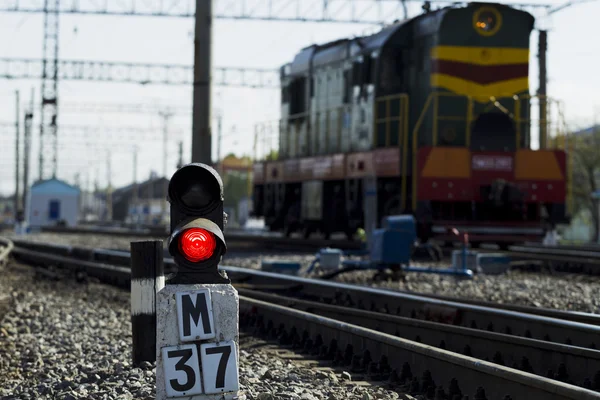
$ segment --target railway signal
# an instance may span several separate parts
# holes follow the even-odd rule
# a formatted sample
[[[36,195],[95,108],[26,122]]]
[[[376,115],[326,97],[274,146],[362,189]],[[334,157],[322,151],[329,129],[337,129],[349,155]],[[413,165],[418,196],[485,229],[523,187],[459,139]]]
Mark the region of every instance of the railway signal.
[[[175,172],[169,184],[168,197],[171,207],[170,235],[168,244],[169,252],[173,257],[178,269],[175,277],[167,281],[165,287],[157,295],[156,386],[157,400],[181,397],[192,398],[198,400],[213,399],[217,393],[220,399],[239,399],[238,333],[239,301],[237,292],[230,283],[229,279],[219,273],[218,265],[226,249],[223,231],[227,216],[223,211],[223,184],[217,172],[209,166],[197,162],[184,166]]]
[[[226,251],[226,245],[223,232],[226,216],[223,210],[223,186],[221,178],[215,170],[207,165],[197,163],[187,165],[178,170],[171,179],[168,189],[168,199],[171,205],[170,214],[170,227],[171,233],[168,246],[169,251],[178,267],[178,272],[176,276],[171,282],[175,284],[194,283],[229,283],[229,280],[221,276],[218,272],[218,264]]]

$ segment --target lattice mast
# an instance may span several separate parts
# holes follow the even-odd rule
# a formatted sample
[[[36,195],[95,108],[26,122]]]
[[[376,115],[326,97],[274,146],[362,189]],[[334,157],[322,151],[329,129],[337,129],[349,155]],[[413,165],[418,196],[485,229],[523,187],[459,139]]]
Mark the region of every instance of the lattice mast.
[[[44,0],[44,28],[43,49],[42,72],[41,99],[40,139],[39,156],[39,180],[44,179],[45,163],[45,155],[49,154],[51,157],[51,163],[52,177],[56,179],[57,169],[58,143],[57,137],[58,105],[58,65],[59,23],[59,4],[60,0]]]

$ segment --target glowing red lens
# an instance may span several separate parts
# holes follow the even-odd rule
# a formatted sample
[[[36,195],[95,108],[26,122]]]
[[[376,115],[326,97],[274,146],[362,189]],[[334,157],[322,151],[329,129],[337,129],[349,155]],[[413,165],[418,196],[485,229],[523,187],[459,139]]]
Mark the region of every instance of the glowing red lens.
[[[179,240],[179,248],[187,260],[191,262],[199,262],[208,259],[213,255],[216,245],[216,240],[214,234],[203,229],[197,228],[191,228],[182,233]]]

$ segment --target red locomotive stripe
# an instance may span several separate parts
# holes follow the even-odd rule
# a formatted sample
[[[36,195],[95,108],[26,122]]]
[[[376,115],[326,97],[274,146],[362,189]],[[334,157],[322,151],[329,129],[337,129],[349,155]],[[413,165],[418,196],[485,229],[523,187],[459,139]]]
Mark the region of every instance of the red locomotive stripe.
[[[441,60],[433,60],[432,73],[437,73],[452,76],[477,83],[483,85],[513,79],[524,78],[528,77],[528,63],[518,64],[494,65],[479,65],[455,61]]]

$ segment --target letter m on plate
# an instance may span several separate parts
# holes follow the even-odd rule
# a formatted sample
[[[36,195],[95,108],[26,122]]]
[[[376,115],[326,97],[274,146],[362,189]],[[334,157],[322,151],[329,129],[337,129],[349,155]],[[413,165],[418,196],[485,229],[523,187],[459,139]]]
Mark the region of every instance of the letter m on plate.
[[[216,336],[214,324],[212,305],[210,293],[209,289],[202,289],[192,292],[182,292],[176,293],[176,297],[177,315],[180,339],[182,342],[193,341],[215,338]]]

